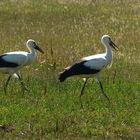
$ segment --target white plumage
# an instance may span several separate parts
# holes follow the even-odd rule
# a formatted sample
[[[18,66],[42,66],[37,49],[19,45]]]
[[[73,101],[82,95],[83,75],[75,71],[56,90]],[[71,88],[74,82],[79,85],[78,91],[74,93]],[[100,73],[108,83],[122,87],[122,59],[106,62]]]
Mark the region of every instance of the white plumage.
[[[35,60],[36,56],[36,50],[41,51],[39,52],[43,53],[43,50],[37,46],[37,45],[34,40],[30,39],[29,39],[26,44],[26,45],[29,50],[29,52],[20,51],[10,52],[6,53],[2,55],[0,55],[0,71],[4,73],[9,74],[9,76],[4,87],[4,91],[6,92],[7,87],[10,80],[12,76],[13,75],[17,76],[19,79],[23,88],[26,89],[22,80],[21,77],[18,72],[19,70],[20,69],[25,66],[29,65]]]
[[[74,76],[79,76],[85,78],[86,78],[80,94],[82,97],[84,89],[88,79],[89,78],[94,74],[99,83],[101,89],[104,96],[109,100],[109,99],[105,93],[103,89],[103,87],[101,81],[99,79],[100,72],[110,64],[111,64],[113,58],[112,49],[113,47],[116,51],[117,46],[113,43],[109,35],[103,35],[101,39],[101,41],[104,46],[106,50],[106,52],[101,54],[91,55],[93,56],[88,56],[83,58],[78,62],[77,62],[71,66],[67,67],[62,73],[61,71],[59,78],[60,82],[62,82],[69,77]]]
[[[84,64],[86,67],[89,67],[90,69],[97,69],[97,70],[103,69],[107,65],[107,60],[105,59],[105,57],[102,56],[99,56],[99,57],[92,57],[92,58],[90,57],[91,59],[90,59],[87,57],[87,58],[84,58],[82,60],[84,60],[87,61]],[[94,61],[94,63],[93,62]],[[88,59],[87,59],[88,58]],[[100,62],[100,63],[99,62]]]

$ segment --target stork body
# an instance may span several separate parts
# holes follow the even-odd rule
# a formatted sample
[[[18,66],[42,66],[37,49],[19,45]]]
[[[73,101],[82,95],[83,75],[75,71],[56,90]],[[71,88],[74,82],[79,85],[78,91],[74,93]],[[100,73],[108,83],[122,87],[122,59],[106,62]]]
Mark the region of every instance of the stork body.
[[[98,81],[102,92],[105,97],[109,100],[109,99],[105,93],[103,89],[102,83],[101,82],[99,78],[100,74],[103,69],[107,67],[107,65],[111,64],[113,56],[112,52],[112,48],[116,49],[117,46],[112,42],[110,36],[106,35],[104,35],[103,37],[102,35],[101,41],[103,44],[106,50],[106,52],[101,54],[91,55],[93,56],[88,56],[83,58],[78,62],[77,62],[71,66],[67,67],[62,73],[61,71],[59,78],[60,82],[62,82],[69,77],[74,76],[79,76],[83,78],[84,78],[85,81],[80,94],[82,97],[84,89],[87,82],[88,78],[92,77],[94,75]]]
[[[4,91],[6,92],[7,87],[10,80],[12,76],[13,75],[17,76],[20,81],[23,88],[25,89],[25,87],[20,75],[19,75],[18,71],[25,66],[29,65],[35,60],[36,56],[36,50],[37,50],[43,53],[43,50],[38,47],[34,40],[30,39],[29,39],[26,44],[26,45],[29,50],[29,52],[19,51],[12,52],[8,52],[2,55],[0,55],[0,70],[2,73],[9,74],[9,76],[4,87]]]

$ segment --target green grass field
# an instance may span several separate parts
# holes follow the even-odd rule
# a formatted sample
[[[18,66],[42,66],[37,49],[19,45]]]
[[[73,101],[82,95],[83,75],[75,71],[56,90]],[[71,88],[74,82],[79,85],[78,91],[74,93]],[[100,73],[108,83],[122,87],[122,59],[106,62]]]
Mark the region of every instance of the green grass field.
[[[140,2],[137,0],[101,0],[97,1],[87,0],[0,0],[0,54],[10,51],[27,50],[25,46],[26,41],[30,38],[34,39],[45,52],[44,55],[39,54],[36,62],[32,65],[21,70],[23,78],[30,91],[23,94],[19,82],[13,78],[9,84],[7,94],[4,94],[3,85],[8,75],[0,74],[0,125],[6,128],[0,128],[0,139],[66,139],[73,139],[77,140],[92,139],[129,139],[136,140],[140,139]],[[59,83],[58,78],[59,72],[65,67],[85,56],[91,55],[104,52],[104,48],[100,40],[103,34],[109,34],[114,42],[118,45],[119,51],[114,53],[114,58],[112,68],[103,71],[101,78],[105,90],[111,100],[111,104],[108,103],[101,93],[98,85],[94,79],[89,80],[88,84],[85,90],[85,94],[80,101],[79,96],[80,90],[83,84],[82,79],[76,78],[70,78],[63,83]]]

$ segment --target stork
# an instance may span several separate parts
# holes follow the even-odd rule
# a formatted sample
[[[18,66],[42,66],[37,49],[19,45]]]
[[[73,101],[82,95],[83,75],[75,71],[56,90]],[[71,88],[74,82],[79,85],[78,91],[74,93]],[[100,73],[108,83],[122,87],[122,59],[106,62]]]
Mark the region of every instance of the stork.
[[[106,52],[104,53],[88,56],[83,58],[79,61],[70,66],[65,68],[64,71],[60,72],[59,78],[60,82],[61,82],[65,81],[68,77],[75,76],[79,76],[83,78],[84,79],[84,83],[80,93],[80,97],[84,94],[84,90],[88,80],[90,78],[94,75],[96,78],[99,84],[101,91],[103,94],[107,99],[109,102],[109,99],[107,95],[104,91],[103,86],[100,80],[100,74],[102,70],[106,68],[109,64],[111,64],[113,57],[112,48],[116,50],[118,50],[118,47],[114,44],[109,35],[103,35],[101,39],[101,41],[104,46],[106,50]]]
[[[38,46],[34,40],[30,39],[26,42],[27,49],[28,47],[29,52],[20,51],[10,52],[5,53],[1,55],[0,56],[0,72],[7,74],[9,74],[9,76],[4,86],[4,91],[6,94],[7,87],[10,80],[13,75],[17,77],[18,77],[19,80],[21,84],[22,88],[26,90],[26,88],[21,77],[19,73],[19,70],[25,66],[29,65],[35,60],[36,56],[36,50],[41,51],[39,52],[44,53],[42,49],[38,47]]]

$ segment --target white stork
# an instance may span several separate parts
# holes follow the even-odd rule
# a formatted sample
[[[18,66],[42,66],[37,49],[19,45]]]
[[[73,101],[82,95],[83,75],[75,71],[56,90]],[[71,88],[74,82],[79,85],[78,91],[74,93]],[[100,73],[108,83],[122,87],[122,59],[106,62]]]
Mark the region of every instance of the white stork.
[[[7,87],[10,80],[13,75],[17,77],[18,77],[19,80],[21,84],[22,88],[26,90],[26,87],[25,87],[22,79],[18,72],[22,67],[29,65],[35,60],[36,56],[36,50],[41,51],[39,52],[44,53],[42,49],[38,47],[34,40],[30,39],[26,42],[27,49],[28,47],[29,52],[20,51],[10,52],[5,53],[1,55],[0,56],[0,71],[3,73],[9,74],[9,76],[4,86],[4,91],[6,94]]]
[[[112,41],[110,36],[108,35],[103,35],[101,39],[101,41],[104,46],[106,50],[106,52],[101,54],[91,55],[93,56],[88,56],[83,58],[79,61],[74,64],[73,65],[66,68],[65,68],[63,72],[61,72],[59,78],[60,82],[62,82],[69,77],[74,76],[79,76],[85,79],[83,80],[85,81],[81,91],[80,96],[82,96],[84,92],[83,92],[87,82],[89,78],[95,75],[96,78],[100,86],[101,90],[103,94],[107,99],[109,102],[109,99],[105,92],[104,91],[103,86],[100,80],[99,76],[102,70],[106,68],[107,66],[107,65],[111,64],[113,56],[112,49],[113,47],[116,50],[118,50],[118,48]]]

